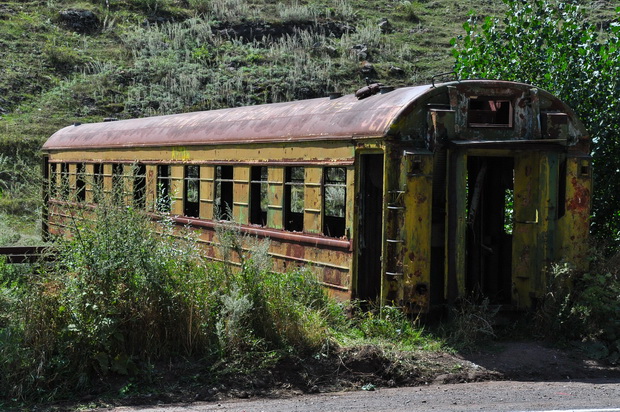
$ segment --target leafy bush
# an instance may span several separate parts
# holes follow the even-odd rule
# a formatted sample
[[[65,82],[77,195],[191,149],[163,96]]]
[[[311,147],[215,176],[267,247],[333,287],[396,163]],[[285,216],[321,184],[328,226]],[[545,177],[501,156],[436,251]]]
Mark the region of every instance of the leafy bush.
[[[142,212],[131,207],[118,207],[104,202],[96,208],[77,207],[71,211],[68,226],[71,236],[57,240],[59,259],[53,268],[44,265],[36,267],[37,275],[22,283],[13,266],[0,264],[0,392],[10,399],[52,399],[77,390],[90,389],[111,375],[123,376],[148,375],[154,362],[184,357],[242,361],[246,367],[259,366],[265,359],[276,360],[283,354],[313,352],[329,338],[324,312],[332,305],[314,277],[302,270],[279,275],[271,271],[266,243],[258,243],[229,229],[219,230],[220,243],[232,249],[232,254],[240,252],[241,265],[235,271],[220,264],[205,263],[189,230],[186,237],[167,219],[157,226]]]
[[[424,328],[419,326],[417,318],[412,320],[400,307],[386,306],[378,307],[374,305],[367,306],[364,302],[353,301],[345,311],[332,311],[330,323],[339,341],[349,343],[361,343],[366,344],[370,342],[375,344],[392,346],[402,350],[437,350],[443,344],[425,332]],[[347,319],[341,315],[348,311],[350,315]]]
[[[604,358],[613,363],[620,361],[620,271],[617,264],[620,259],[620,253],[608,261],[595,252],[591,271],[584,273],[578,272],[563,264],[557,264],[552,267],[552,280],[548,286],[548,291],[537,313],[539,329],[545,336],[578,342],[593,357]]]
[[[589,22],[587,17],[577,3],[554,0],[503,0],[508,9],[502,20],[487,17],[481,21],[474,16],[464,25],[465,35],[453,40],[456,63],[455,68],[461,78],[487,78],[520,81],[538,86],[556,95],[574,109],[591,133],[593,145],[594,183],[597,193],[593,200],[593,232],[599,236],[620,246],[620,170],[616,165],[620,156],[620,110],[620,24],[617,20],[620,7],[616,9],[616,20],[600,28]]]
[[[21,216],[28,215],[31,219],[39,211],[41,206],[40,191],[42,180],[40,172],[40,168],[38,164],[33,164],[24,157],[18,154],[15,156],[0,154],[0,213]],[[4,233],[0,238],[4,237]]]

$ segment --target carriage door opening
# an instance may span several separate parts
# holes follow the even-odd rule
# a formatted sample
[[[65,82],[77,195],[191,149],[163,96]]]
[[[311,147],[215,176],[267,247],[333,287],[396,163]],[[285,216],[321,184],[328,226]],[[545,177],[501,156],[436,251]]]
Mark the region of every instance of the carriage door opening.
[[[465,286],[468,293],[479,298],[486,297],[492,304],[510,304],[511,298],[512,245],[514,181],[514,160],[510,157],[492,157],[468,156],[467,171],[466,252],[466,269]]]
[[[358,223],[358,250],[357,263],[358,273],[356,298],[369,301],[375,301],[380,297],[381,285],[381,258],[383,231],[382,223],[383,209],[383,165],[384,159],[383,154],[360,155],[360,200],[359,207],[360,215]]]

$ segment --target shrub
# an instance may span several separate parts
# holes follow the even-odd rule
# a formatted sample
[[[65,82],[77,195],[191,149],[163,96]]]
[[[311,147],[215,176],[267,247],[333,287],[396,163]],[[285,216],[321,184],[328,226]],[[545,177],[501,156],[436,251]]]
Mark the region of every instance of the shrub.
[[[583,273],[575,270],[564,264],[556,264],[551,267],[552,280],[548,286],[548,291],[537,312],[538,329],[548,338],[580,342],[584,349],[595,357],[604,358],[613,363],[620,361],[620,272],[617,265],[620,254],[610,259],[604,259],[599,253],[593,252],[595,257],[590,271]]]
[[[183,231],[166,218],[157,226],[145,213],[131,207],[119,207],[104,201],[94,209],[78,205],[68,213],[69,237],[56,240],[59,258],[53,268],[45,265],[32,267],[38,275],[24,282],[13,266],[0,265],[0,392],[8,399],[50,400],[75,391],[105,388],[104,381],[111,376],[147,376],[152,372],[151,363],[181,358],[243,361],[246,368],[256,367],[287,354],[312,352],[321,346],[329,336],[324,314],[330,303],[314,276],[301,270],[279,275],[271,271],[266,242],[259,242],[227,227],[219,231],[220,243],[231,249],[230,257],[242,263],[237,269],[217,263],[205,263],[189,230]]]
[[[554,0],[503,0],[509,8],[502,20],[488,17],[481,21],[474,17],[464,24],[466,35],[453,40],[456,71],[461,78],[481,78],[519,81],[535,85],[553,93],[568,104],[579,116],[591,133],[593,146],[594,186],[598,194],[593,200],[592,231],[601,238],[609,241],[617,248],[620,244],[620,185],[619,169],[615,166],[620,155],[618,107],[620,101],[620,25],[615,21],[601,28],[589,22],[583,10],[577,3]],[[620,12],[620,8],[616,8],[616,21]]]

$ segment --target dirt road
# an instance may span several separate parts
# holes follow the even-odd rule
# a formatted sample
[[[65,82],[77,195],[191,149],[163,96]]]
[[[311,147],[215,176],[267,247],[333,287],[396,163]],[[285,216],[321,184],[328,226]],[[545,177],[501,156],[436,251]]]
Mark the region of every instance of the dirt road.
[[[492,411],[496,412],[515,411],[586,411],[620,412],[620,380],[585,380],[578,382],[574,381],[560,382],[526,382],[504,381],[441,385],[436,384],[417,387],[383,389],[372,391],[341,392],[326,394],[296,396],[280,399],[235,400],[227,401],[148,407],[142,406],[138,408],[124,407],[112,409],[106,411],[123,412],[135,411],[146,412],[240,411],[250,412],[259,411],[279,412],[290,411],[318,412],[337,411],[358,411],[389,412],[412,411],[420,412],[435,411]]]

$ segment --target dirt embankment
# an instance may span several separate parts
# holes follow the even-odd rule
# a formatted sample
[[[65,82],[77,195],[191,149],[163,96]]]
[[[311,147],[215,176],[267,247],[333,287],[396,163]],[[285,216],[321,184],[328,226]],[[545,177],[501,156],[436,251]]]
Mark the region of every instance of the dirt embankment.
[[[326,357],[283,361],[273,368],[260,373],[227,375],[214,383],[202,382],[178,383],[184,379],[179,375],[187,376],[187,370],[177,371],[162,377],[162,390],[149,395],[130,396],[112,404],[121,405],[147,405],[155,403],[214,401],[237,398],[281,398],[295,395],[353,390],[374,390],[380,388],[502,380],[537,381],[562,381],[580,379],[620,378],[620,367],[588,359],[578,350],[562,350],[549,347],[537,342],[500,342],[472,354],[456,354],[441,352],[399,352],[385,351],[375,346],[366,346],[337,351]],[[195,376],[200,375],[200,370],[194,370]]]

